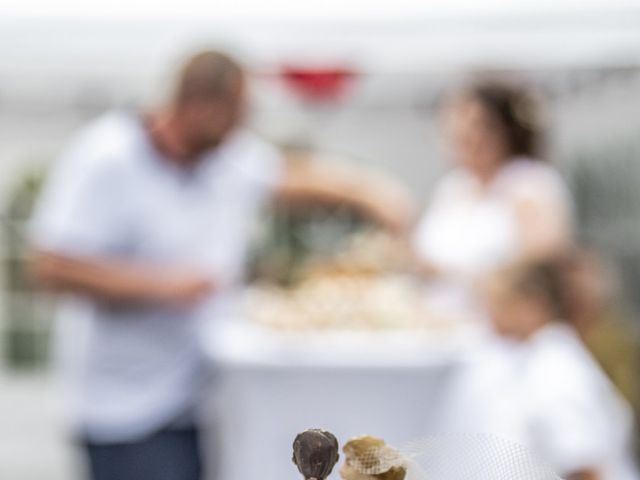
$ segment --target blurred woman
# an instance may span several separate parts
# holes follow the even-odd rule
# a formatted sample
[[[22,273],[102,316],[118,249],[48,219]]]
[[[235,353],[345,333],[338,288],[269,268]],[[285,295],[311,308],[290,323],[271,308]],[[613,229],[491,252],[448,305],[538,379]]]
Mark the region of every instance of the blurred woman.
[[[424,271],[440,279],[432,288],[439,291],[439,297],[458,302],[468,286],[496,267],[516,260],[546,258],[564,249],[571,242],[572,230],[570,195],[559,173],[540,157],[542,144],[542,127],[536,102],[529,92],[517,86],[496,82],[476,83],[461,91],[449,101],[445,111],[445,122],[453,157],[453,167],[440,181],[415,233],[414,245]]]

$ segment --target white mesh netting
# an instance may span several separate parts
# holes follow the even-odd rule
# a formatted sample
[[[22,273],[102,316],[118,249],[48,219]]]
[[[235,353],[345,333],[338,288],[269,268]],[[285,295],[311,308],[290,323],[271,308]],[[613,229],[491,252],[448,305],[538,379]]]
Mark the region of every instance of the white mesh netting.
[[[558,476],[542,461],[525,448],[497,437],[482,435],[445,435],[412,442],[396,449],[389,446],[372,446],[358,453],[357,457],[350,460],[351,465],[361,473],[367,475],[377,475],[396,467],[403,467],[407,470],[405,480],[561,480]]]

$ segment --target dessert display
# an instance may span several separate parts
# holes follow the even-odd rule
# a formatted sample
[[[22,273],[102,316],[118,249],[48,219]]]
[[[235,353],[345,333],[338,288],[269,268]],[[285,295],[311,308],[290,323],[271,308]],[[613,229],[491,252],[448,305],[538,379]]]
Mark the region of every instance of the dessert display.
[[[345,457],[344,462],[339,472],[342,480],[404,480],[406,475],[405,457],[397,450],[387,445],[382,439],[367,435],[352,438],[345,443],[343,450]],[[309,429],[297,434],[293,444],[293,462],[306,480],[322,480],[326,479],[339,459],[338,442],[335,436],[329,432],[319,429]]]
[[[427,480],[431,479],[448,480],[472,479],[483,480],[561,480],[552,468],[529,449],[505,439],[490,435],[461,433],[433,436],[413,440],[400,450],[387,445],[383,439],[368,435],[350,438],[343,446],[344,460],[339,470],[340,480]],[[294,443],[294,461],[306,480],[325,480],[338,460],[338,442],[331,433],[320,430],[308,430],[298,435]]]
[[[339,275],[320,275],[309,278],[294,288],[285,289],[274,287],[254,287],[246,292],[246,300],[250,318],[262,325],[284,330],[339,329],[367,329],[412,328],[420,327],[425,321],[421,308],[420,291],[408,280],[401,277],[388,276],[374,277],[341,274]]]
[[[284,287],[271,284],[254,285],[245,292],[245,305],[250,319],[261,325],[281,330],[372,330],[432,328],[442,324],[443,320],[427,310],[424,303],[421,283],[405,269],[400,247],[390,238],[382,234],[367,234],[353,239],[349,248],[331,260],[310,265],[306,268],[302,279],[292,286]]]

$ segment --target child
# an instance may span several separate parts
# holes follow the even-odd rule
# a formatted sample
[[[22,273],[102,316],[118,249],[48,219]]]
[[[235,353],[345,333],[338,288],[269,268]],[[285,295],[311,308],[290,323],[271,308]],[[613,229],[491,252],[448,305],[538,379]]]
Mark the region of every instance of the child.
[[[630,408],[618,393],[572,329],[561,321],[565,316],[563,277],[555,264],[539,264],[509,268],[494,274],[486,284],[487,309],[498,338],[492,354],[478,363],[492,374],[483,378],[493,381],[492,398],[479,399],[488,430],[528,446],[565,478],[573,480],[628,480],[637,478],[630,456],[629,441],[632,425]]]

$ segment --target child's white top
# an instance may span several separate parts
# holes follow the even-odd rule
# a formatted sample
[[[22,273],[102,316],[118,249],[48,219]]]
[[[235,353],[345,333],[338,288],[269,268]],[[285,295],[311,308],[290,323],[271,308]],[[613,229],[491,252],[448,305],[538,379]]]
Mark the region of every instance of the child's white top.
[[[528,447],[549,463],[561,475],[589,468],[597,468],[600,472],[602,480],[630,480],[638,478],[629,449],[633,420],[630,408],[620,395],[570,327],[562,324],[552,324],[541,329],[523,343],[498,339],[477,356],[462,382],[461,399],[458,427],[499,435]]]

